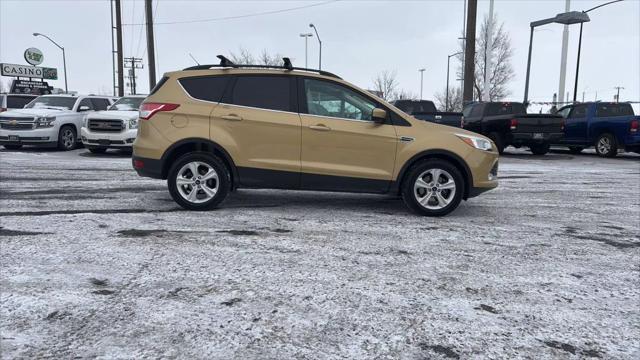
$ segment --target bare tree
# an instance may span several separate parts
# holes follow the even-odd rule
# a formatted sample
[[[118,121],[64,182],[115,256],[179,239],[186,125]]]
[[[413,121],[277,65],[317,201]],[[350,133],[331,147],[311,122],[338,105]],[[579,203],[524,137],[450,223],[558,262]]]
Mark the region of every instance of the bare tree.
[[[413,92],[402,89],[401,89],[394,91],[394,93],[390,96],[389,100],[417,100],[419,99],[419,95]]]
[[[441,111],[446,111],[461,112],[463,107],[462,104],[462,93],[461,88],[457,87],[449,87],[448,108],[447,106],[446,88],[434,95],[437,108]]]
[[[233,63],[246,65],[247,64],[265,65],[276,66],[283,64],[282,55],[278,53],[272,55],[264,48],[258,57],[254,56],[250,51],[245,48],[240,47],[238,54],[230,51],[229,58]]]
[[[508,88],[508,84],[515,76],[511,61],[513,54],[511,43],[511,39],[504,28],[504,22],[498,26],[495,14],[493,20],[494,23],[492,36],[493,40],[491,49],[487,48],[489,42],[488,40],[489,16],[485,15],[478,37],[476,41],[474,87],[474,100],[481,100],[484,89],[484,77],[486,71],[489,76],[489,97],[490,101],[499,101],[512,94]],[[487,59],[491,57],[491,69],[486,69]],[[460,79],[462,77],[462,66],[459,66],[457,73]],[[461,65],[464,55],[460,53],[457,57]],[[464,48],[462,40],[460,45],[464,54]]]
[[[380,73],[373,80],[373,89],[381,94],[384,100],[391,100],[395,92],[398,85],[396,78],[396,71],[385,70]]]

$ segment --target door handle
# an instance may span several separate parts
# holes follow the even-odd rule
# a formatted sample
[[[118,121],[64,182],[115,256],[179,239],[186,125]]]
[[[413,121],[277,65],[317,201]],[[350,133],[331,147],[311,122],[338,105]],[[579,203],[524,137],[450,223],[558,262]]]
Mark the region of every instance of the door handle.
[[[313,125],[309,126],[309,128],[314,130],[321,131],[330,131],[331,129],[332,128],[325,126],[327,125],[319,124],[317,125]]]
[[[222,119],[230,121],[241,121],[242,119],[243,118],[235,114],[227,114],[229,115],[225,115],[221,116]]]

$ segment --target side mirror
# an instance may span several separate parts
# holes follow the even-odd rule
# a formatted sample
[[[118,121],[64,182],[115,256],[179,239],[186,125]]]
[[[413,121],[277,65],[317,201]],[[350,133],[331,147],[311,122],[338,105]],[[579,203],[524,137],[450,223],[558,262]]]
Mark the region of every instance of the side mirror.
[[[83,105],[78,108],[78,112],[85,112],[91,110],[89,106]]]
[[[372,112],[372,119],[375,123],[380,124],[381,124],[385,122],[387,118],[387,114],[386,110],[378,108],[374,108]]]

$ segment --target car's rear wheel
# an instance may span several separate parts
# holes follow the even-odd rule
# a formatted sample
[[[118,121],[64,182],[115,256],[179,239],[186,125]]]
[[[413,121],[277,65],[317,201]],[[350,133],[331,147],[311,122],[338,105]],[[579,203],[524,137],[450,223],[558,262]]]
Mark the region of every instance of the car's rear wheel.
[[[544,144],[533,144],[529,146],[531,152],[535,155],[544,155],[548,153],[550,149],[550,144],[546,143]]]
[[[95,147],[91,147],[87,149],[92,153],[98,154],[102,154],[106,152],[108,150],[105,148]]]
[[[23,147],[21,146],[23,145],[18,144],[16,145],[3,145],[4,148],[8,150],[17,150]]]
[[[569,152],[572,154],[577,154],[581,153],[584,149],[584,147],[576,146],[570,146],[569,148]]]
[[[438,159],[429,159],[421,162],[412,168],[406,178],[401,189],[404,202],[410,209],[418,214],[428,216],[443,216],[455,210],[459,204],[462,198],[464,190],[464,180],[458,169],[454,165],[447,161]]]
[[[172,165],[168,175],[168,188],[173,199],[182,207],[189,210],[208,210],[217,207],[226,197],[230,188],[230,176],[229,171],[222,161],[218,158],[207,153],[192,153],[183,156]]]
[[[505,148],[504,141],[502,137],[499,133],[495,132],[491,132],[488,137],[495,143],[499,154],[503,154]]]
[[[616,157],[618,150],[618,146],[616,138],[612,134],[606,133],[599,136],[596,142],[595,146],[596,152],[599,156],[604,157]]]
[[[75,149],[77,145],[77,137],[75,127],[70,125],[65,125],[60,128],[58,139],[58,149],[67,151]]]

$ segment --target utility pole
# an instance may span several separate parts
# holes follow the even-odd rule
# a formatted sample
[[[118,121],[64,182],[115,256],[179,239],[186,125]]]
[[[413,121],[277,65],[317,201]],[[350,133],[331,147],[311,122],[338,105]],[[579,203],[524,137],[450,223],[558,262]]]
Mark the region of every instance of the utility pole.
[[[424,99],[423,98],[423,78],[424,72],[426,69],[424,68],[422,68],[417,71],[419,71],[421,75],[420,86],[420,100]]]
[[[475,63],[474,59],[475,53],[476,24],[477,6],[477,0],[468,0],[467,17],[465,40],[465,53],[464,76],[463,103],[473,101],[473,90]]]
[[[566,79],[567,57],[568,49],[569,25],[564,25],[563,35],[562,39],[561,62],[560,71],[559,88],[558,92],[559,96],[559,103],[563,103],[564,101],[565,83]],[[565,12],[570,12],[570,0],[566,0],[565,5]]]
[[[153,26],[152,0],[145,0],[146,28],[147,44],[148,60],[149,82],[149,91],[154,88],[156,84],[155,61],[154,35]]]
[[[136,95],[137,91],[136,90],[136,79],[137,77],[135,73],[136,69],[143,69],[142,58],[129,57],[124,59],[126,62],[125,67],[129,69],[129,82],[131,90],[131,95]]]
[[[624,89],[624,87],[616,86],[617,87],[613,87],[617,90],[617,93],[615,97],[616,98],[616,102],[619,102],[620,98],[619,99],[620,94],[620,90],[623,89]]]
[[[486,102],[490,101],[490,78],[489,73],[491,72],[492,62],[493,33],[494,23],[493,9],[494,7],[494,0],[490,0],[490,8],[489,13],[488,26],[486,31],[485,48],[485,55],[484,84],[483,95],[482,100]]]
[[[299,37],[303,37],[305,41],[305,68],[308,68],[308,38],[313,36],[313,34],[311,33],[303,33],[299,35],[301,36]]]
[[[118,96],[120,97],[124,96],[124,90],[123,57],[122,31],[121,10],[121,0],[115,0],[116,16],[116,30],[117,68],[117,77],[118,83],[117,87],[118,91]]]

